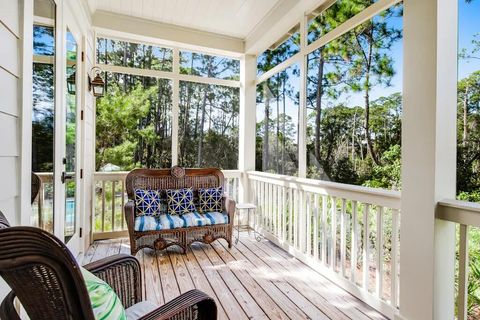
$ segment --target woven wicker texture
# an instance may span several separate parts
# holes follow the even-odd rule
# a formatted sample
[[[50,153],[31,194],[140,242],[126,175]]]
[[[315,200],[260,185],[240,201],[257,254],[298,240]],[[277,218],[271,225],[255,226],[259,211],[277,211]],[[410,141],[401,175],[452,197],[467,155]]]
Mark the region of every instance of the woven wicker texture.
[[[31,175],[31,203],[33,203],[37,196],[39,192],[41,184],[41,180],[40,180],[39,176],[32,172]]]
[[[59,239],[43,230],[31,227],[9,227],[8,221],[0,211],[0,276],[5,280],[12,290],[3,301],[0,307],[0,319],[20,319],[14,306],[14,300],[17,296],[31,320],[68,319],[78,319],[95,320],[86,287],[77,262],[67,248]],[[140,266],[137,258],[127,255],[119,254],[89,264],[84,267],[109,284],[117,294],[126,308],[142,300],[142,279]],[[174,299],[140,319],[216,319],[217,311],[214,300],[201,291],[192,290]]]

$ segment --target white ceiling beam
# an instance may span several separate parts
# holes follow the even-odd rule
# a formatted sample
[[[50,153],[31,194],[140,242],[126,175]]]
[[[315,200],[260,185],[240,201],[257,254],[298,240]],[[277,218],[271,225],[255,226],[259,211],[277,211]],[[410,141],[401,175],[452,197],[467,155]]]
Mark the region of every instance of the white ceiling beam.
[[[261,53],[273,44],[295,26],[302,19],[303,15],[308,13],[316,8],[327,0],[281,0],[277,6],[262,20],[247,37],[245,41],[245,53],[257,55]]]
[[[179,26],[151,21],[119,14],[116,14],[97,10],[93,16],[93,25],[97,30],[98,33],[112,33],[119,37],[135,39],[152,43],[158,43],[160,38],[163,45],[170,46],[177,46],[196,51],[205,51],[221,55],[238,57],[244,54],[245,44],[242,39],[216,34]]]

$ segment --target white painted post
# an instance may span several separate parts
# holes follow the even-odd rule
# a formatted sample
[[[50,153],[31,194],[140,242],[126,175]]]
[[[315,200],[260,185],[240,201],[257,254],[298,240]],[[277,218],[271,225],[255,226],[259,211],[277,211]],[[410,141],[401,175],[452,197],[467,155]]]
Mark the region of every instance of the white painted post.
[[[22,43],[22,55],[21,59],[22,73],[21,86],[22,90],[21,101],[22,107],[21,130],[21,146],[20,169],[20,184],[19,211],[16,221],[11,221],[12,225],[18,224],[27,226],[30,225],[31,212],[32,212],[30,201],[31,201],[31,196],[32,144],[32,76],[33,32],[33,0],[25,0],[18,3],[21,9],[21,14],[19,15],[22,38],[21,45]]]
[[[249,181],[246,172],[255,170],[255,146],[256,124],[256,86],[255,82],[256,78],[256,57],[252,55],[244,55],[240,60],[240,78],[241,82],[240,91],[240,110],[239,139],[239,157],[238,168],[242,173],[239,186],[239,202],[251,202],[251,194],[249,186]]]
[[[454,319],[454,254],[455,236],[453,224],[435,220],[436,202],[443,198],[455,198],[456,140],[457,11],[457,2],[448,0],[404,0],[404,79],[402,133],[402,192],[400,249],[400,312],[399,319]]]
[[[306,86],[307,88],[307,60],[308,56],[306,54],[302,56],[300,66],[299,110],[298,143],[298,176],[302,178],[306,177],[307,171],[306,156],[307,158],[306,139],[307,113]],[[301,52],[304,52],[307,44],[307,37],[308,33],[307,31],[308,25],[307,16],[303,15],[300,22],[300,48]]]

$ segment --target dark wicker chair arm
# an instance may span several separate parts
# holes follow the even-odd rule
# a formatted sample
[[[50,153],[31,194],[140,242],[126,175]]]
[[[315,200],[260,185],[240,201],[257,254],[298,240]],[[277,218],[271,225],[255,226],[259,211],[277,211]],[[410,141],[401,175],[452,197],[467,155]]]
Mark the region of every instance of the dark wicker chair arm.
[[[84,266],[84,268],[88,270],[104,281],[108,283],[117,294],[126,309],[134,304],[142,301],[142,284],[140,264],[136,258],[132,256],[124,254],[118,254],[91,263]]]
[[[134,201],[130,200],[125,204],[124,208],[125,212],[125,219],[127,224],[127,228],[128,228],[130,234],[132,234],[134,230],[135,216],[135,205]]]
[[[14,302],[15,296],[16,298],[15,294],[12,290],[4,299],[0,307],[0,319],[19,320],[21,320],[15,308]]]
[[[234,220],[234,217],[236,208],[236,204],[235,200],[232,199],[227,196],[225,196],[223,202],[225,207],[224,208],[224,209],[227,213],[229,217],[229,222],[233,224]]]
[[[161,320],[165,319],[188,320],[194,319],[203,320],[213,320],[217,319],[217,308],[214,300],[206,294],[198,290],[191,290],[174,299],[139,319],[140,320]]]

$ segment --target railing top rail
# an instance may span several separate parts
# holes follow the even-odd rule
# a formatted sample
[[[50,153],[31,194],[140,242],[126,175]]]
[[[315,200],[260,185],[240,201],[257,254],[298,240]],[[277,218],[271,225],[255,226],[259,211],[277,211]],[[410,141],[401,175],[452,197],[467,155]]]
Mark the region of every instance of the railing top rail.
[[[53,181],[53,172],[36,172],[34,173],[38,176],[42,183],[47,183]]]
[[[223,173],[225,178],[241,178],[243,174],[243,172],[241,170],[222,170]]]
[[[471,226],[480,227],[480,204],[465,201],[450,199],[445,199],[438,202],[436,213],[436,217],[440,219]]]
[[[94,178],[97,180],[106,180],[117,179],[119,180],[125,178],[129,171],[122,171],[104,172],[100,172],[98,171],[94,173]],[[222,170],[223,173],[225,178],[241,178],[242,176],[242,171],[238,170]]]
[[[125,179],[125,178],[129,172],[130,171],[116,171],[114,172],[95,172],[94,175],[94,179],[98,181],[120,180]]]
[[[270,183],[277,185],[319,194],[324,195],[334,196],[346,199],[374,205],[378,205],[394,209],[400,209],[401,201],[401,194],[399,191],[380,189],[358,186],[326,181],[303,178],[255,171],[247,172],[249,178],[255,180]]]

